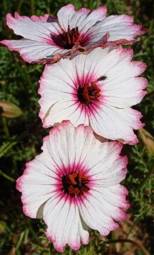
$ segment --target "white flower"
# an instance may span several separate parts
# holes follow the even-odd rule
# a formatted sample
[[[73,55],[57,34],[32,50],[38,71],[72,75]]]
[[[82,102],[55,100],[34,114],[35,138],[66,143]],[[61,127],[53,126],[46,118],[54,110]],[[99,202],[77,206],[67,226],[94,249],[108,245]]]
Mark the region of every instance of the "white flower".
[[[39,93],[41,96],[40,103],[41,109],[39,114],[43,122],[43,127],[49,127],[63,120],[69,120],[76,126],[80,124],[90,125],[96,134],[112,140],[122,140],[128,143],[133,144],[137,143],[137,138],[132,129],[140,129],[143,125],[139,119],[142,117],[141,113],[131,108],[131,106],[135,105],[141,101],[145,94],[145,88],[147,84],[147,80],[142,77],[136,77],[139,75],[145,70],[145,64],[138,61],[131,61],[133,55],[132,50],[119,48],[114,50],[97,48],[87,55],[79,55],[71,60],[67,59],[62,60],[52,65],[47,65],[41,78]]]
[[[28,62],[37,62],[46,59],[53,59],[54,62],[59,54],[65,56],[73,54],[74,50],[86,50],[108,43],[123,44],[132,43],[137,36],[143,34],[143,31],[140,26],[133,23],[133,18],[126,15],[113,15],[106,17],[107,10],[104,6],[92,11],[83,7],[80,10],[76,11],[73,5],[69,4],[60,9],[57,14],[57,18],[51,17],[47,15],[39,17],[35,16],[29,17],[21,16],[16,12],[14,17],[10,14],[7,14],[6,21],[9,28],[13,29],[14,33],[23,37],[22,39],[16,40],[4,40],[0,42],[11,50],[18,51],[23,59]]]
[[[71,248],[75,250],[79,249],[81,244],[87,244],[89,239],[88,227],[99,231],[101,235],[107,235],[113,230],[119,226],[118,222],[123,221],[127,216],[125,212],[129,205],[126,199],[127,191],[123,186],[119,184],[125,177],[126,173],[127,157],[119,155],[123,146],[116,142],[107,142],[101,143],[95,138],[91,129],[82,125],[75,128],[69,121],[65,121],[51,130],[49,136],[44,139],[42,150],[43,152],[30,162],[26,164],[26,168],[23,174],[17,181],[17,188],[22,194],[23,211],[28,216],[32,218],[43,218],[47,226],[46,236],[52,241],[54,246],[58,251],[63,252],[65,245],[68,244]]]

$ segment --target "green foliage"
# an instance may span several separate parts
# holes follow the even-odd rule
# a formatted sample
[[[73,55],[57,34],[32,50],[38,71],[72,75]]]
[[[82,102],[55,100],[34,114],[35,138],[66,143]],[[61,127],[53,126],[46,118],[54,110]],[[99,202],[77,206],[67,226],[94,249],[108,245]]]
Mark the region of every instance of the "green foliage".
[[[148,155],[146,150],[142,143],[138,145],[133,147],[130,154],[129,158],[130,160],[128,176],[126,182],[128,187],[130,191],[130,201],[133,201],[131,210],[134,217],[134,220],[137,221],[144,220],[145,217],[152,217],[152,216],[154,212],[154,208],[152,208],[152,190],[154,182],[154,175],[151,174],[154,170],[154,156]]]
[[[29,65],[24,63],[17,54],[10,52],[1,46],[0,51],[0,83],[1,87],[0,100],[7,101],[14,104],[20,108],[23,113],[20,117],[12,119],[0,118],[0,130],[2,139],[0,147],[0,157],[1,161],[0,174],[1,183],[0,220],[0,254],[12,254],[22,255],[26,254],[39,255],[57,254],[45,238],[44,233],[45,225],[41,222],[36,220],[34,221],[27,218],[22,214],[20,196],[15,187],[15,180],[22,172],[25,162],[33,158],[40,150],[42,138],[48,132],[41,127],[41,122],[38,116],[38,112],[39,108],[38,103],[39,98],[37,93],[38,83],[43,67],[40,65]],[[153,156],[149,154],[145,147],[144,143],[140,139],[140,143],[134,147],[126,147],[124,151],[128,154],[129,160],[128,175],[125,184],[128,188],[131,205],[130,212],[130,219],[135,230],[139,229],[133,237],[134,243],[139,239],[143,241],[142,246],[137,246],[135,252],[131,246],[126,246],[124,241],[119,251],[113,240],[117,238],[117,243],[121,243],[118,239],[118,232],[103,240],[97,234],[92,232],[90,244],[76,253],[80,255],[123,254],[131,249],[133,254],[139,255],[148,254],[144,252],[150,250],[152,216],[154,212],[152,206],[153,202],[152,191],[154,180],[152,173],[154,170],[154,160]],[[110,14],[118,14],[125,13],[134,16],[136,22],[143,24],[148,31],[137,43],[134,47],[136,60],[142,60],[148,64],[146,75],[149,81],[148,94],[138,108],[142,111],[146,125],[145,127],[154,137],[154,120],[153,116],[154,110],[154,60],[154,21],[152,18],[154,12],[154,8],[151,0],[123,1],[125,0],[87,1],[76,0],[72,3],[78,8],[82,6],[94,8],[102,4],[106,4]],[[55,14],[59,8],[69,2],[62,0],[53,1],[51,0],[2,0],[0,4],[1,38],[13,38],[12,33],[6,27],[4,23],[4,16],[9,12],[19,11],[23,15],[41,15],[48,12]],[[66,248],[65,255],[75,254]],[[144,229],[145,237],[143,236],[142,229]],[[126,239],[124,232],[122,236]]]

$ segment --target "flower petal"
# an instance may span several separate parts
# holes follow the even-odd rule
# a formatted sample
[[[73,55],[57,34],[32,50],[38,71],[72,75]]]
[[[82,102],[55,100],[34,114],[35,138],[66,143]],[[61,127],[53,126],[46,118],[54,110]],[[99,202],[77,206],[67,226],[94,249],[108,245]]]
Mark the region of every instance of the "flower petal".
[[[87,151],[86,156],[84,159],[86,163],[87,166],[88,164],[89,173],[90,171],[91,175],[95,175],[99,173],[103,175],[103,176],[107,173],[111,172],[111,169],[115,169],[112,166],[115,160],[117,160],[118,157],[122,149],[123,145],[117,142],[109,142],[111,143],[105,142],[101,143],[97,143],[97,140],[95,140],[90,144],[91,146],[91,148]],[[91,150],[93,150],[93,157],[91,157]],[[101,154],[99,154],[99,151],[101,151]],[[90,134],[89,137],[90,139]],[[110,168],[110,172],[109,170]]]
[[[100,200],[92,196],[89,199],[84,202],[84,204],[81,204],[79,209],[83,220],[89,227],[95,230],[97,230],[103,235],[107,235],[109,234],[111,230],[113,230],[118,227],[118,224],[115,223],[112,218],[108,216],[110,214],[106,213],[106,210],[103,204],[102,203],[102,198],[100,204]],[[99,194],[98,192],[97,196]]]
[[[13,17],[9,12],[6,17],[6,21],[9,28],[13,29],[14,33],[28,39],[41,42],[47,42],[49,39],[51,42],[51,33],[56,33],[60,31],[60,29],[57,24],[56,22],[51,23],[42,21],[37,21],[37,22],[26,16],[20,16],[20,18],[18,18],[18,16]]]
[[[53,244],[57,251],[62,252],[64,251],[64,248],[66,244],[70,244],[69,245],[72,249],[76,250],[80,249],[81,241],[83,241],[87,243],[88,239],[88,235],[86,231],[82,228],[81,221],[79,214],[78,208],[75,204],[71,204],[66,201],[61,200],[59,201],[55,198],[51,199],[45,204],[44,209],[44,217],[43,215],[44,220],[47,225],[47,236],[51,241],[52,239]]]
[[[21,192],[22,192],[22,196],[23,210],[26,215],[32,218],[36,218],[38,214],[40,208],[51,196],[51,194],[54,189],[54,179],[55,177],[53,173],[50,169],[52,166],[52,162],[48,160],[47,162],[51,162],[50,167],[46,166],[45,162],[41,160],[42,155],[41,155],[37,157],[37,158],[30,162],[26,164],[26,167],[24,173],[21,177],[18,178],[16,185],[17,189]]]
[[[104,105],[103,110],[91,117],[90,122],[92,127],[95,131],[97,133],[101,135],[110,139],[116,140],[117,139],[122,139],[128,143],[131,144],[136,144],[138,141],[136,136],[133,131],[133,128],[140,128],[142,127],[142,123],[140,122],[138,117],[132,109],[132,111],[128,108],[122,109]],[[138,122],[133,122],[133,120],[137,120],[138,118]],[[112,126],[111,123],[115,123]]]
[[[110,105],[116,107],[122,108],[127,107],[125,108],[132,106],[141,102],[146,93],[147,92],[143,90],[146,88],[147,84],[147,80],[142,77],[134,77],[136,78],[131,78],[127,80],[119,82],[119,79],[117,82],[116,80],[110,81],[106,80],[104,83],[103,88],[103,94],[105,102]]]
[[[44,115],[44,112],[41,111],[39,116],[43,119],[43,126],[46,127],[50,127],[50,126],[55,124],[56,123],[63,121],[64,119],[67,120],[71,119],[72,123],[76,125],[82,124],[83,123],[88,124],[88,119],[86,115],[79,110],[78,111],[78,106],[75,104],[70,100],[62,100],[64,101],[60,101],[50,106],[49,110],[48,108],[47,114]]]
[[[70,21],[75,12],[74,7],[72,4],[69,4],[65,6],[60,9],[57,14],[58,20],[60,25],[64,31],[67,31],[68,30],[68,26],[70,26],[71,29],[72,27],[70,25]]]
[[[129,206],[128,202],[126,200],[127,190],[122,186],[118,184],[115,186],[110,186],[112,187],[106,189],[98,187],[100,188],[93,190],[87,200],[83,202],[85,203],[80,205],[80,210],[81,216],[85,222],[90,228],[98,230],[102,235],[108,235],[110,231],[116,229],[118,226],[117,221],[121,221],[125,219],[126,219],[127,216],[124,210],[126,210]]]
[[[141,31],[141,26],[133,24],[133,18],[129,16],[125,15],[113,15],[108,17],[102,22],[102,30],[109,33],[109,41],[113,41],[123,39],[129,40],[133,40],[136,36],[140,35],[144,32]]]
[[[83,34],[89,34],[88,31],[91,27],[95,26],[95,24],[96,24],[104,19],[107,11],[106,7],[100,7],[92,11],[89,10],[84,8],[85,9],[80,9],[80,10],[75,12],[70,21],[70,25],[72,28],[76,26],[77,26],[80,33]]]
[[[11,51],[15,51],[19,52],[22,58],[28,63],[37,62],[43,59],[50,58],[48,57],[52,58],[53,55],[57,53],[61,53],[64,51],[59,49],[55,46],[50,45],[44,42],[34,41],[25,39],[22,39],[18,40],[4,40],[0,42],[0,44],[2,44],[8,47]]]
[[[31,18],[30,16],[31,20],[38,22],[36,21],[42,21],[46,22],[49,16],[48,14],[45,14],[41,16],[32,15]],[[22,16],[17,12],[15,12],[15,18],[18,19],[23,20],[27,18],[27,16]]]
[[[76,125],[83,123],[88,124],[88,118],[85,113],[79,105],[75,102],[73,94],[74,88],[73,73],[75,77],[75,70],[72,63],[68,60],[64,59],[66,60],[61,61],[57,64],[51,66],[47,66],[42,77],[40,81],[40,87],[39,92],[43,98],[39,101],[41,108],[39,116],[43,121],[44,127],[49,127],[55,123],[60,122],[65,119],[66,120],[71,118],[72,123]],[[53,93],[54,90],[54,95]]]

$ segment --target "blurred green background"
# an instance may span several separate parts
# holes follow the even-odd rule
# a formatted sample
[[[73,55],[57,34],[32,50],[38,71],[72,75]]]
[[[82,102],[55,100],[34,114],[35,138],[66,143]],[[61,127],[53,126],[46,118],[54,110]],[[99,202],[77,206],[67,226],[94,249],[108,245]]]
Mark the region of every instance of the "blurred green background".
[[[39,152],[43,136],[49,131],[43,130],[38,114],[39,107],[38,102],[39,97],[37,93],[38,81],[44,66],[38,65],[33,65],[25,64],[18,56],[18,54],[9,52],[6,48],[0,46],[0,84],[1,88],[0,97],[0,134],[1,139],[0,150],[0,193],[1,197],[0,206],[0,255],[40,255],[58,254],[53,248],[44,235],[45,225],[39,220],[31,220],[22,214],[20,195],[15,188],[15,181],[22,173],[25,162],[32,159]],[[147,33],[139,39],[134,47],[135,55],[133,59],[142,60],[149,66],[145,74],[149,81],[148,93],[141,104],[135,108],[142,111],[144,116],[145,128],[138,133],[140,143],[134,147],[126,146],[124,152],[128,154],[129,160],[128,173],[127,178],[124,183],[127,187],[129,191],[129,199],[131,203],[128,220],[116,231],[111,233],[107,238],[100,237],[96,232],[91,231],[91,240],[89,245],[82,247],[80,251],[76,253],[67,248],[64,254],[67,255],[75,254],[84,255],[145,255],[154,254],[154,248],[152,249],[152,241],[154,246],[154,230],[152,233],[152,228],[153,220],[152,216],[154,213],[152,187],[154,183],[154,117],[154,8],[154,2],[151,0],[118,0],[114,1],[110,0],[102,1],[75,0],[71,2],[78,8],[83,7],[94,8],[103,4],[107,5],[109,14],[126,14],[133,15],[136,22],[143,25],[147,30]],[[69,2],[60,0],[55,1],[49,0],[1,0],[0,5],[0,20],[1,24],[0,29],[1,34],[0,39],[13,38],[15,37],[5,24],[5,15],[9,12],[17,11],[22,15],[41,15],[47,13],[55,14],[59,8]],[[7,104],[2,103],[7,100]]]

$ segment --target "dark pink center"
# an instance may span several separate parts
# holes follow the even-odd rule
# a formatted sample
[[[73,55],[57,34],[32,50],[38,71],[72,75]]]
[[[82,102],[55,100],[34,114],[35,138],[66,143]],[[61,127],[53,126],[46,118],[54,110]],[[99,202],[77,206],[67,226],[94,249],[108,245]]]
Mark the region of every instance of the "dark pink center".
[[[80,102],[86,105],[88,105],[94,102],[95,101],[97,101],[100,96],[100,90],[96,83],[89,83],[91,84],[86,84],[83,86],[79,86],[77,94],[78,98]]]
[[[89,191],[89,187],[88,186],[89,180],[87,176],[82,172],[74,172],[63,176],[62,179],[62,188],[64,193],[70,195],[71,197],[80,196]]]
[[[60,47],[64,49],[72,49],[74,45],[77,45],[84,46],[87,40],[86,38],[80,37],[79,30],[78,32],[78,27],[77,27],[70,29],[70,26],[68,26],[68,30],[63,32],[63,33],[56,35],[57,34],[52,34],[51,37],[55,44]]]

